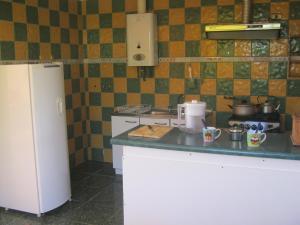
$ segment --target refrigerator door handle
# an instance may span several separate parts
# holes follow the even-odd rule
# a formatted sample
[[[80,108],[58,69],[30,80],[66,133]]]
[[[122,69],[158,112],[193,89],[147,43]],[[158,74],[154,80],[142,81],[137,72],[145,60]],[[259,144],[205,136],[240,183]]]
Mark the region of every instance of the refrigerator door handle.
[[[57,97],[57,102],[56,100],[57,106],[57,113],[60,115],[64,114],[63,113],[63,102],[61,97]]]

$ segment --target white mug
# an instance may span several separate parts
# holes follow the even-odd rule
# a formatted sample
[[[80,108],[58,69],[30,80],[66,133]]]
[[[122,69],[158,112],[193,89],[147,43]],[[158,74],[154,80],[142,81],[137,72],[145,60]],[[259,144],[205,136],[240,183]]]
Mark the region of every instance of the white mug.
[[[265,141],[267,137],[266,133],[253,131],[251,130],[250,129],[247,133],[247,145],[250,147],[259,147],[261,143],[262,144]]]
[[[202,129],[203,133],[203,138],[204,142],[212,142],[219,138],[222,132],[221,129],[218,129],[214,127],[207,127]]]

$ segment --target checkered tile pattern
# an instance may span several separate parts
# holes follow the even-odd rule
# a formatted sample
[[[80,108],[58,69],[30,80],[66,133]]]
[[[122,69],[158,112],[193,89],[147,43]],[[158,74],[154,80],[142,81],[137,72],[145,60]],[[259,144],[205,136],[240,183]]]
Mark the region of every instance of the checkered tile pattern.
[[[273,57],[300,56],[300,2],[296,0],[253,0],[253,22],[277,21],[283,25],[279,40],[209,40],[205,38],[204,28],[205,24],[242,22],[242,0],[147,0],[147,10],[158,15],[158,37],[159,57],[205,57],[208,61],[187,63],[164,62],[145,71],[147,78],[146,82],[139,79],[136,68],[128,66],[124,63],[94,63],[93,60],[101,59],[126,59],[126,13],[136,13],[136,0],[22,0],[8,1],[0,0],[0,61],[18,60],[77,60],[79,63],[65,64],[66,102],[67,106],[69,146],[71,155],[71,164],[75,165],[87,159],[111,161],[112,157],[110,144],[111,128],[110,117],[114,107],[125,104],[150,104],[157,107],[175,106],[179,95],[184,93],[186,100],[197,99],[206,101],[209,107],[215,111],[213,121],[218,126],[223,126],[231,112],[227,105],[234,103],[230,100],[225,100],[223,95],[231,95],[250,100],[255,103],[257,96],[265,96],[260,99],[264,100],[268,96],[275,96],[281,104],[281,114],[289,130],[291,125],[291,114],[300,109],[300,62],[272,62],[258,61],[212,62],[207,57]],[[189,65],[192,69],[192,80],[188,73]],[[85,59],[86,63],[81,63],[80,59]]]
[[[287,62],[240,61],[234,62],[212,62],[208,61],[199,63],[161,63],[157,66],[146,71],[148,77],[146,81],[139,80],[136,68],[132,67],[127,67],[125,63],[85,63],[85,73],[88,78],[89,104],[88,127],[91,137],[91,145],[90,158],[96,159],[103,156],[105,161],[111,161],[111,146],[109,142],[111,131],[110,115],[114,107],[126,104],[150,104],[157,107],[175,106],[179,95],[184,93],[186,100],[195,99],[203,100],[208,103],[208,107],[216,111],[213,121],[219,126],[224,126],[231,110],[228,106],[233,101],[224,99],[224,95],[231,95],[256,102],[257,96],[265,96],[260,99],[265,100],[267,96],[275,96],[280,103],[282,116],[286,123],[287,128],[290,128],[290,114],[300,107],[300,81],[296,79],[288,79],[288,74],[295,77],[300,77],[299,64],[291,63],[290,68]],[[148,10],[158,15],[158,35],[159,57],[166,57],[270,57],[300,55],[300,26],[300,11],[295,10],[300,7],[300,3],[296,1],[267,0],[253,1],[253,22],[268,22],[274,14],[280,19],[272,20],[281,22],[283,27],[279,40],[209,40],[205,38],[204,28],[205,24],[242,22],[242,0],[232,0],[151,0],[146,2]],[[83,2],[82,10],[86,21],[86,25],[83,35],[85,59],[110,58],[126,58],[126,26],[125,21],[126,13],[136,13],[136,0],[130,0],[92,0]],[[188,67],[191,66],[193,79],[189,80]]]

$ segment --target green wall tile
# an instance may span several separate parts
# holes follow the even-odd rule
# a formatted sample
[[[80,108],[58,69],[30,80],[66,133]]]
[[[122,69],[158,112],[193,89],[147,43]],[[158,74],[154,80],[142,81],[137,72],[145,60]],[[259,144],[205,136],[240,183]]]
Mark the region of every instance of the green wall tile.
[[[70,41],[70,34],[69,30],[65,28],[61,28],[61,42],[64,43],[69,43]]]
[[[169,79],[155,79],[155,93],[169,93]]]
[[[127,94],[125,93],[115,93],[114,96],[114,102],[115,106],[119,106],[126,105],[127,103]]]
[[[153,106],[155,105],[155,98],[154,94],[141,94],[141,103],[143,104],[147,104]]]
[[[219,6],[218,9],[218,22],[221,23],[233,23],[234,21],[234,6],[232,5],[228,5],[230,6]]]
[[[49,4],[49,0],[38,0],[38,6],[41,7],[48,8]]]
[[[225,57],[233,57],[234,55],[234,41],[232,40],[218,40],[217,48],[218,54],[218,56]]]
[[[127,67],[126,63],[114,63],[113,66],[114,76],[117,77],[126,77]]]
[[[64,79],[67,80],[67,79],[71,79],[71,65],[69,64],[63,64],[64,75]]]
[[[290,53],[291,55],[295,55],[299,56],[300,54],[300,38],[291,38],[290,41]]]
[[[269,40],[255,40],[253,41],[252,42],[252,56],[269,56],[270,54],[270,44]]]
[[[196,95],[200,93],[199,86],[200,88],[200,81],[197,79],[185,79],[185,94],[192,94]]]
[[[68,125],[67,128],[67,133],[68,139],[75,137],[74,136],[74,129],[73,125]]]
[[[97,29],[93,30],[87,30],[87,43],[95,43],[95,44],[99,43],[100,40],[99,35],[99,30]]]
[[[146,1],[146,11],[152,11],[153,9],[153,0],[150,0]]]
[[[229,127],[228,123],[228,119],[232,116],[232,114],[228,112],[217,112],[216,115],[216,126],[219,127],[224,128]]]
[[[26,12],[27,22],[33,24],[38,24],[38,11],[37,7],[29,6],[27,4],[26,8]]]
[[[199,24],[200,22],[200,7],[194,7],[192,8],[185,8],[185,23],[188,24]]]
[[[1,60],[14,60],[15,58],[15,53],[14,42],[8,41],[1,41],[0,43],[1,55],[0,53]]]
[[[100,28],[111,28],[112,26],[112,14],[100,14]]]
[[[253,4],[253,21],[258,22],[264,21],[265,22],[269,21],[270,17],[270,4],[268,3],[256,3],[258,4]]]
[[[23,23],[14,23],[14,28],[15,40],[18,41],[27,41],[27,25]]]
[[[73,109],[73,118],[74,122],[78,122],[81,121],[82,118],[81,107],[80,107]]]
[[[59,26],[60,24],[60,19],[59,12],[54,10],[50,10],[49,14],[50,24],[52,26]]]
[[[89,63],[88,66],[88,77],[100,77],[100,64],[96,63]]]
[[[170,0],[169,3],[169,7],[172,8],[180,8],[184,7],[185,0]]]
[[[92,135],[93,134],[101,134],[102,132],[102,123],[99,121],[90,121],[90,126]]]
[[[91,150],[92,154],[92,158],[91,160],[99,161],[103,161],[104,160],[103,157],[103,149],[99,148],[92,148]]]
[[[127,91],[130,93],[139,93],[140,91],[140,80],[136,78],[128,78],[127,81]]]
[[[101,106],[101,94],[97,92],[92,92],[90,93],[89,94],[89,105],[92,106]]]
[[[103,144],[104,148],[110,148],[111,150],[112,146],[110,141],[112,137],[110,136],[103,136]]]
[[[251,80],[251,95],[258,96],[267,96],[268,94],[268,80]]]
[[[0,1],[0,20],[3,20],[12,21],[13,17],[12,16],[12,3],[4,1]]]
[[[68,6],[69,8],[68,4],[68,0],[60,0],[59,3],[60,7],[60,11],[68,12]]]
[[[288,20],[287,22],[287,20],[279,20],[281,21],[277,21],[275,22],[280,22],[281,24],[280,34],[280,38],[287,38],[289,34]]]
[[[79,57],[79,51],[78,47],[79,49],[78,45],[72,45],[70,46],[71,54],[71,59],[78,59]]]
[[[75,14],[70,14],[69,17],[69,24],[70,28],[74,28],[74,29],[78,28],[78,16]]]
[[[215,78],[216,76],[217,66],[215,62],[201,62],[200,67],[201,73],[200,77],[203,78]]]
[[[201,5],[203,6],[212,5],[216,5],[217,4],[217,0],[201,0]]]
[[[61,49],[60,44],[51,44],[51,54],[54,60],[55,59],[60,59],[61,57]]]
[[[99,12],[99,6],[98,2],[100,1],[96,0],[87,0],[86,3],[86,13],[89,14],[98,14]]]
[[[156,10],[155,13],[157,16],[157,21],[158,25],[168,25],[169,23],[169,10]]]
[[[288,68],[287,67],[287,62],[270,62],[269,65],[269,71],[270,79],[286,79],[287,75]]]
[[[293,1],[295,2],[290,2],[290,18],[293,19],[300,19],[300,5],[299,1]]]
[[[102,120],[105,121],[111,121],[111,116],[114,111],[114,108],[110,107],[102,107]]]
[[[72,95],[66,95],[65,99],[66,107],[67,110],[72,109]]]
[[[82,149],[83,145],[83,141],[82,136],[78,136],[80,137],[76,137],[75,140],[75,150],[79,150]]]
[[[201,96],[201,101],[203,101],[207,103],[207,109],[209,109],[215,111],[216,109],[216,96]]]
[[[125,10],[125,0],[112,0],[112,12],[124,12]]]
[[[112,56],[112,44],[100,44],[100,54],[102,58],[111,58]]]
[[[287,95],[290,96],[300,96],[300,80],[288,80],[287,83]]]
[[[101,91],[104,92],[113,92],[113,79],[111,78],[101,78]]]
[[[285,114],[285,129],[288,130],[292,130],[292,123],[293,119],[292,121],[292,116],[289,114]]]
[[[170,28],[170,41],[180,41],[184,40],[184,25],[171,25]]]
[[[126,40],[126,29],[124,28],[114,28],[113,31],[113,42],[116,43],[124,43]]]
[[[185,44],[185,56],[188,57],[199,57],[200,55],[200,41],[186,41]]]
[[[248,79],[250,78],[251,70],[251,64],[248,62],[237,62],[235,63],[234,64],[234,78],[243,79]]]
[[[158,53],[159,57],[169,57],[169,42],[158,42]]]
[[[80,79],[72,79],[71,84],[72,82],[72,93],[76,93],[80,92]]]
[[[46,26],[41,26],[39,27],[40,37],[40,42],[50,42],[50,27]]]
[[[184,78],[185,74],[185,64],[183,63],[170,63],[169,76],[169,77],[174,78]]]
[[[38,60],[40,57],[40,47],[39,43],[28,43],[28,58],[31,60]]]
[[[232,96],[233,94],[233,80],[229,79],[218,79],[217,82],[217,94],[220,95],[227,95]]]
[[[183,96],[179,94],[170,94],[169,97],[169,103],[171,107],[177,109],[177,105],[180,104],[182,103],[180,102],[179,104],[178,100],[180,96]]]

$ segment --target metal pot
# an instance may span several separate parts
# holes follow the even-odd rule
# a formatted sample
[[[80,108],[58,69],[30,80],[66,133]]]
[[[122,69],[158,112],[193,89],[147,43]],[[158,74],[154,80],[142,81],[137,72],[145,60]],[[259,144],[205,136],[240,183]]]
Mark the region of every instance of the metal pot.
[[[279,110],[280,105],[279,103],[276,107],[268,101],[264,101],[266,102],[262,104],[261,109],[262,107],[262,112],[266,114],[271,113],[272,113]]]
[[[233,128],[229,128],[228,131],[228,132],[230,136],[230,140],[233,141],[242,141],[243,137],[243,135],[245,132],[245,130],[241,128],[237,127],[231,127]]]
[[[252,115],[256,113],[256,107],[254,105],[245,103],[241,103],[243,104],[237,104],[233,106],[229,105],[227,106],[231,108],[234,115],[241,116],[248,116]]]

